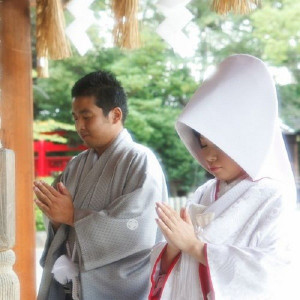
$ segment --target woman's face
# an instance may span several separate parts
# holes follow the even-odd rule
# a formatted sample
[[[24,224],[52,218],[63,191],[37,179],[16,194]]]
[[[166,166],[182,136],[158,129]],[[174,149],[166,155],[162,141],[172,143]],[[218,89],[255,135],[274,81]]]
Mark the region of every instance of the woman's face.
[[[205,137],[201,136],[199,137],[200,145],[200,150],[203,157],[207,164],[208,171],[217,178],[225,181],[229,183],[236,179],[245,173],[243,169],[233,160],[219,148]]]

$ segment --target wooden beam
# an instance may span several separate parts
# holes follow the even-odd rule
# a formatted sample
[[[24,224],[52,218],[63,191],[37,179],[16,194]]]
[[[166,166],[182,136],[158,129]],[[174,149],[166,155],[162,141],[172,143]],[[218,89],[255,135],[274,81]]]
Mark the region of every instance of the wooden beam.
[[[15,270],[19,278],[21,287],[21,299],[28,300],[32,300],[36,298],[35,284],[35,247],[33,197],[32,187],[33,175],[33,136],[32,132],[33,114],[31,69],[32,71],[31,58],[30,17],[29,10],[30,0],[0,0],[1,24],[0,34],[1,46],[0,58],[1,74],[1,117],[2,121],[1,140],[4,147],[11,149],[15,152],[16,172],[16,244],[14,249],[16,254],[16,259]]]

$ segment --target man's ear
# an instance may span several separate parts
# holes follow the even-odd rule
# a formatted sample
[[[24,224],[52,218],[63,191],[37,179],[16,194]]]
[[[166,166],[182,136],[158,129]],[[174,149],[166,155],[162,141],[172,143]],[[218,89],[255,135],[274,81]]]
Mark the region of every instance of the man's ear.
[[[111,112],[112,116],[113,123],[115,124],[119,122],[119,121],[122,122],[122,118],[123,114],[121,109],[118,107],[114,107],[116,108],[113,108]]]

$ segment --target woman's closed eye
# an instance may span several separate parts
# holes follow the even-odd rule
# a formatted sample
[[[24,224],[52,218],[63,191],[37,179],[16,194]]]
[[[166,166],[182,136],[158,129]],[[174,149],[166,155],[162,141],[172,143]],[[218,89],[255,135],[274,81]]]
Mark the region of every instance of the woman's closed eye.
[[[203,137],[200,137],[199,140],[200,148],[202,149],[207,147],[208,146],[206,141],[205,141]]]
[[[200,148],[202,149],[207,147],[207,145],[202,143],[200,140]]]

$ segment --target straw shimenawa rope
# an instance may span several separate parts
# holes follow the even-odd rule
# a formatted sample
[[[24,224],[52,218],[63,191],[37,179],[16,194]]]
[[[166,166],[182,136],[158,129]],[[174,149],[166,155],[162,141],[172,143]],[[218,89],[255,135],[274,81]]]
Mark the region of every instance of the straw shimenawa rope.
[[[38,60],[42,59],[46,60],[48,57],[55,60],[59,59],[63,59],[71,56],[70,46],[66,38],[65,31],[65,23],[63,9],[61,0],[36,0],[36,48]]]
[[[138,0],[112,0],[112,9],[115,19],[115,25],[113,31],[114,41],[116,46],[123,48],[130,49],[138,48],[140,45],[140,40],[138,26],[138,20],[137,16],[138,12]]]
[[[219,14],[226,14],[231,11],[238,14],[246,14],[250,12],[255,8],[259,6],[261,1],[259,0],[213,0],[212,5],[212,9],[218,13]]]

